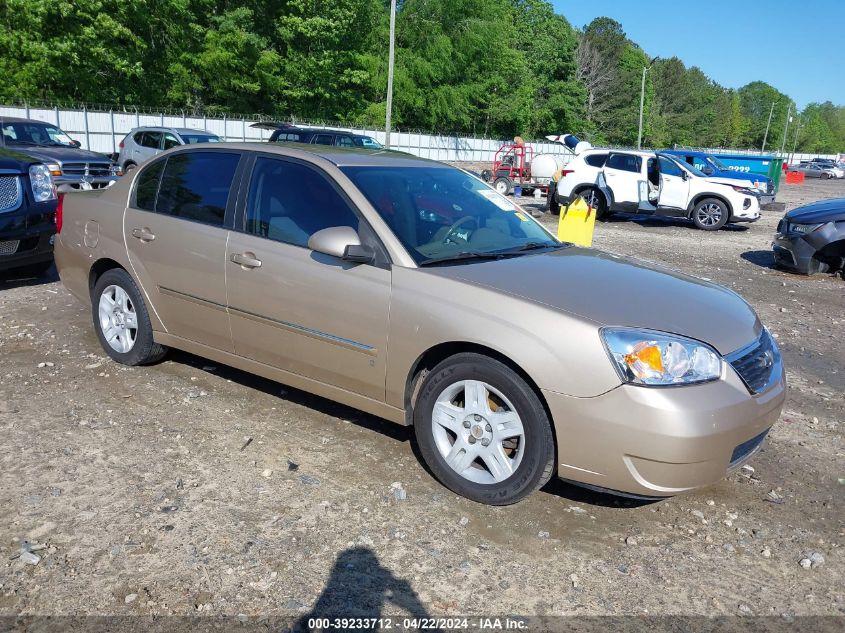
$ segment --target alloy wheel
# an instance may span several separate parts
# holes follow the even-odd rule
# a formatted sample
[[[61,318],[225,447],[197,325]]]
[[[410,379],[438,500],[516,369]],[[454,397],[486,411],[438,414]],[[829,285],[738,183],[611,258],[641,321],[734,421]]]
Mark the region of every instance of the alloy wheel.
[[[722,209],[718,204],[710,202],[701,206],[697,211],[697,217],[701,225],[706,226],[714,226],[719,223],[722,217]]]
[[[449,467],[466,479],[479,484],[493,484],[507,480],[518,468],[525,451],[525,433],[522,421],[516,409],[500,391],[483,381],[467,380],[451,384],[440,393],[434,406],[432,417],[432,430],[436,447]]]
[[[124,289],[116,285],[109,285],[103,291],[100,296],[98,308],[99,324],[105,340],[112,349],[120,353],[128,353],[134,346],[137,338],[138,322],[135,308],[129,296]]]

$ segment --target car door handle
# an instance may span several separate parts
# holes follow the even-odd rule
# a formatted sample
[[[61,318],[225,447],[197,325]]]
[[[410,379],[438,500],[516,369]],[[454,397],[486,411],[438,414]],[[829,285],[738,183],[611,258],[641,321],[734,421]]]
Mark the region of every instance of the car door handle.
[[[261,260],[257,259],[253,253],[246,252],[248,253],[236,253],[231,255],[231,261],[242,266],[244,269],[251,269],[261,267],[262,263]]]
[[[146,227],[142,228],[136,228],[132,230],[132,236],[144,242],[152,242],[155,238],[155,234],[152,233],[149,228]]]

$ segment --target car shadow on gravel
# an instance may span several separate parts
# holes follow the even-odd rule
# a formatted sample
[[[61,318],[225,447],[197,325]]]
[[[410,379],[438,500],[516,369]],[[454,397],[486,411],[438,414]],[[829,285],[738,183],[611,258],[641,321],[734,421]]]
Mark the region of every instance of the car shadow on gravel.
[[[28,275],[19,273],[13,270],[7,271],[0,271],[0,292],[20,287],[35,286],[53,283],[60,280],[54,266],[52,266],[46,273],[39,276]]]
[[[645,228],[676,227],[697,230],[692,221],[680,218],[662,216],[613,214],[604,221],[611,223],[616,223],[633,222]],[[746,224],[727,223],[720,231],[735,232],[746,232],[750,227]]]
[[[746,261],[761,267],[769,269],[776,269],[773,252],[770,250],[752,250],[741,253],[740,257]]]
[[[415,439],[413,427],[399,425],[359,410],[232,367],[216,363],[190,353],[173,349],[168,356],[168,360],[197,369],[291,403],[303,406],[323,414],[344,420],[398,442],[408,442],[419,465],[436,481],[436,478],[425,462]],[[643,499],[629,498],[583,487],[553,477],[541,490],[545,492],[575,502],[604,507],[634,508],[653,503],[657,499]]]

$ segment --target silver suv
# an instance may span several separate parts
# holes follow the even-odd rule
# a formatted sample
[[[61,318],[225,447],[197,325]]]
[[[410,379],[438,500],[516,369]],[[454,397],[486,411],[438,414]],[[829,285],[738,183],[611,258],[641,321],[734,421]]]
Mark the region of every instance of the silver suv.
[[[120,150],[117,161],[124,173],[134,169],[135,167],[163,151],[181,145],[204,143],[215,143],[223,141],[220,137],[208,131],[185,128],[157,127],[141,127],[131,130],[118,146]]]

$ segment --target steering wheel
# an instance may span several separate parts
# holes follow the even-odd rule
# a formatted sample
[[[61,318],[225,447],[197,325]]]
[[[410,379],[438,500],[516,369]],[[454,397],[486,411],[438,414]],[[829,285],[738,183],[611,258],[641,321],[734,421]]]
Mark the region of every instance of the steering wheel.
[[[460,227],[464,224],[470,221],[475,221],[475,218],[472,216],[464,216],[452,224],[448,230],[444,235],[442,241],[445,245],[451,238],[452,234]],[[462,240],[462,241],[466,242],[466,240]]]

